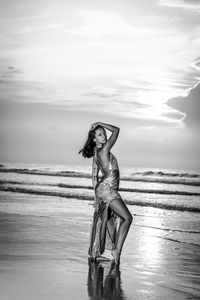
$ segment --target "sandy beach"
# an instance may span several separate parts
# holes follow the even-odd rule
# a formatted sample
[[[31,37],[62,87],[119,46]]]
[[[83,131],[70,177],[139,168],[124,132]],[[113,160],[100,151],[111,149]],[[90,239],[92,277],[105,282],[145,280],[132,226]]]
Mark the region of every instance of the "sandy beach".
[[[183,228],[185,233],[191,226],[199,228],[199,213],[194,220],[194,215],[187,214],[187,218],[183,218],[184,212],[162,210],[157,208],[128,206],[133,216],[134,220],[124,247],[119,268],[109,262],[94,264],[88,264],[88,248],[93,209],[90,201],[84,201],[73,199],[65,199],[53,197],[1,192],[0,197],[0,287],[2,300],[44,299],[68,299],[72,300],[101,299],[181,299],[200,299],[200,248],[198,244],[188,242],[186,238],[184,242],[179,242],[175,234],[181,234],[179,229]],[[172,232],[166,229],[168,224],[176,229]],[[111,257],[108,251],[106,256]],[[198,234],[197,230],[192,234]]]

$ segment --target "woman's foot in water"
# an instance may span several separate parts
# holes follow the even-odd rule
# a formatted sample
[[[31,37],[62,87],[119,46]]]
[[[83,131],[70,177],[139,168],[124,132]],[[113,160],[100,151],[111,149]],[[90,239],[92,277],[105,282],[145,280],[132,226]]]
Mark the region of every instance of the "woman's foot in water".
[[[110,259],[106,257],[102,256],[99,256],[95,258],[96,263],[97,262],[110,261]]]
[[[99,262],[110,261],[110,259],[106,257],[102,256],[98,256],[94,257],[89,257],[88,260],[90,260],[92,262]]]
[[[116,264],[119,264],[120,262],[120,251],[116,248],[114,248],[111,253],[113,257]]]

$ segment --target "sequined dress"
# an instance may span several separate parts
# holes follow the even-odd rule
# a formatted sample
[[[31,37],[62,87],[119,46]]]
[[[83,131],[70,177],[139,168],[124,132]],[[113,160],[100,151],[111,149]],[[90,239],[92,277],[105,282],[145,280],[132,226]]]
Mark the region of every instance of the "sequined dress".
[[[109,204],[113,201],[117,199],[121,199],[123,201],[118,191],[119,185],[119,169],[117,160],[115,156],[111,153],[109,163],[107,168],[102,168],[99,156],[96,149],[94,153],[94,158],[102,173],[102,178],[98,183],[95,189],[95,198],[96,204],[98,208],[94,212],[91,231],[89,252],[89,256],[93,258],[100,256],[104,251],[106,249],[112,249],[115,247],[117,231],[120,222],[120,218],[109,209]]]

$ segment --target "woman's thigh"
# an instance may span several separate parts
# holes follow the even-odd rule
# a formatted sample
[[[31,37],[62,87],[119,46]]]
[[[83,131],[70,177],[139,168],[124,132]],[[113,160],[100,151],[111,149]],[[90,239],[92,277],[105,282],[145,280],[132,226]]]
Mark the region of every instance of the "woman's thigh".
[[[132,216],[126,205],[123,200],[119,198],[120,199],[116,199],[112,201],[111,202],[109,206],[109,207],[111,210],[112,211],[121,218],[125,220],[128,219],[132,219]]]

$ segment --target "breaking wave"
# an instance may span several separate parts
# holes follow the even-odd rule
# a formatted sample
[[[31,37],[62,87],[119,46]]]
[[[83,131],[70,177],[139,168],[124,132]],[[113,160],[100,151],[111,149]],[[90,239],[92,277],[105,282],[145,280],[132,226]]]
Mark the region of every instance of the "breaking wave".
[[[88,195],[83,195],[79,193],[73,192],[62,192],[42,190],[27,188],[19,187],[3,186],[3,184],[0,188],[1,191],[8,192],[24,193],[38,195],[49,196],[67,198],[72,198],[80,200],[84,200],[93,201],[95,197]],[[184,205],[176,203],[172,204],[168,204],[159,202],[143,201],[143,202],[135,200],[128,200],[124,199],[127,204],[132,205],[141,206],[145,206],[164,209],[171,210],[185,211],[192,212],[200,213],[200,208],[191,206]]]

